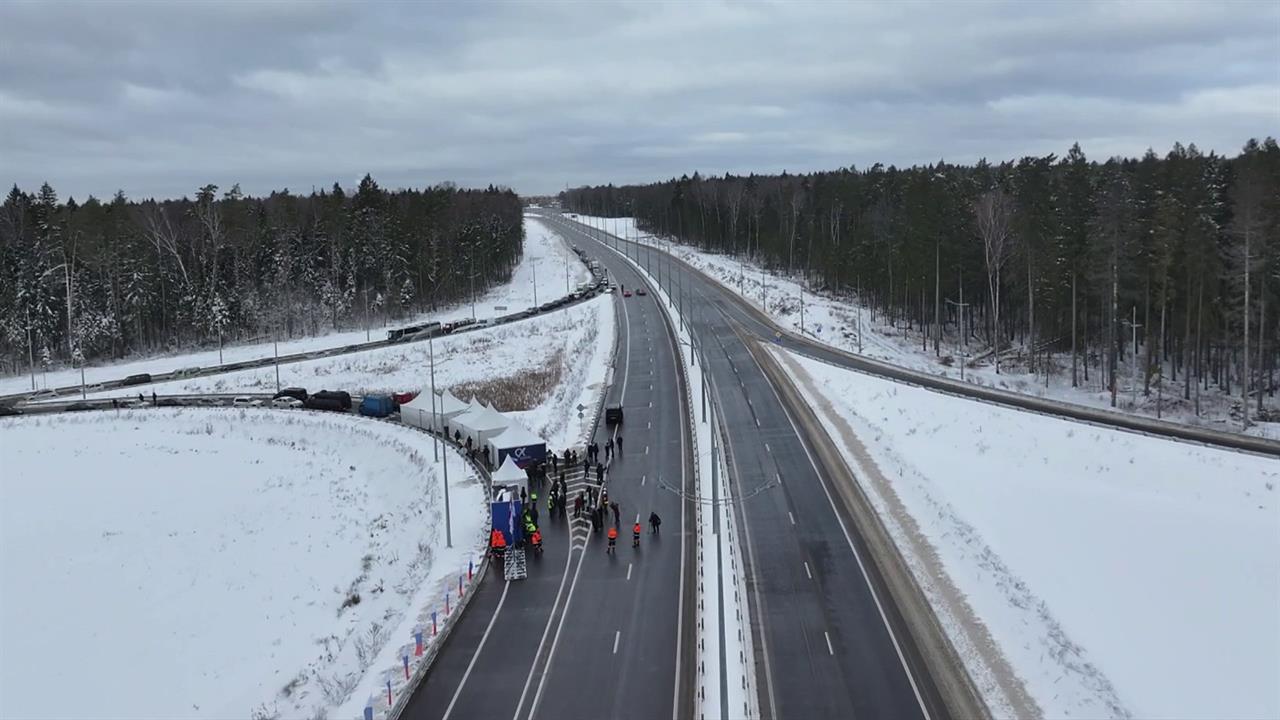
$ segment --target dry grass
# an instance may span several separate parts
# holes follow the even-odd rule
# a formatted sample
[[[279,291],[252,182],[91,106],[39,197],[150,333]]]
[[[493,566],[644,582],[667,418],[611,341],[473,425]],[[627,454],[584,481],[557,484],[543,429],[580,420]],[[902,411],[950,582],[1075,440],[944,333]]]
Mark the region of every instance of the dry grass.
[[[560,382],[564,367],[564,353],[562,349],[540,367],[509,376],[453,385],[450,390],[456,397],[464,399],[474,396],[481,401],[501,412],[530,410],[542,404]]]

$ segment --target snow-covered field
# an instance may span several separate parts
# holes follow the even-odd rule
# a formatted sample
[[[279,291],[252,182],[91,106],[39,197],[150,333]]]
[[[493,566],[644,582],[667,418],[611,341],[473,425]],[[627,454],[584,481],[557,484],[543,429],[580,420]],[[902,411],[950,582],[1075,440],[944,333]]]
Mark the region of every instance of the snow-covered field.
[[[803,334],[843,350],[931,374],[961,380],[955,341],[947,337],[942,344],[942,357],[954,363],[944,364],[931,348],[922,349],[920,331],[891,326],[851,298],[840,298],[803,291]],[[677,256],[759,307],[763,306],[775,322],[797,333],[801,333],[801,280],[762,271],[758,265],[729,256],[705,253],[686,245],[660,243]],[[1030,373],[1026,367],[1003,361],[1000,375],[986,362],[964,369],[964,380],[975,384],[1110,410],[1110,393],[1102,386],[1101,373],[1090,372],[1090,381],[1077,389],[1070,386],[1070,356],[1055,359],[1057,366],[1046,382],[1045,373]],[[1192,404],[1180,399],[1181,385],[1174,389],[1171,382],[1161,401],[1162,419],[1226,431],[1241,432],[1240,422],[1229,417],[1232,404],[1239,402],[1214,392],[1202,395],[1202,414],[1197,418]],[[636,227],[631,218],[602,218],[578,215],[580,221],[642,243],[656,244],[661,241]],[[1134,412],[1129,373],[1121,367],[1118,412]],[[1155,418],[1157,401],[1155,390],[1146,398],[1138,387],[1136,412]],[[1247,432],[1254,435],[1280,439],[1280,423],[1256,423]],[[857,335],[860,329],[863,337],[860,349]],[[968,351],[978,354],[976,345]]]
[[[828,427],[915,572],[990,703],[1002,716],[1027,711],[1000,683],[1003,663],[1011,667],[1045,717],[1280,718],[1280,461],[1105,429],[973,402],[845,370],[773,349]]]
[[[505,377],[515,377],[555,364],[561,373],[559,385],[541,406],[513,414],[556,447],[566,447],[580,437],[584,429],[576,416],[576,404],[592,405],[590,398],[600,391],[614,336],[613,296],[605,295],[553,312],[512,323],[436,339],[432,342],[399,344],[373,350],[279,366],[280,387],[301,386],[309,390],[340,389],[356,394],[422,391],[430,387],[430,353],[434,345],[436,383],[437,389]],[[274,366],[155,384],[145,389],[160,394],[274,392],[277,388]],[[109,397],[128,394],[128,390],[110,390],[88,396]],[[498,402],[498,410],[507,411],[513,409]]]
[[[248,718],[251,714],[309,717],[347,701],[366,668],[378,668],[379,654],[408,642],[419,612],[437,605],[470,559],[483,552],[485,511],[483,487],[461,459],[448,452],[454,548],[445,550],[440,481],[427,435],[394,424],[341,415],[265,410],[159,409],[34,417],[0,422],[0,519],[0,717]]]
[[[509,283],[493,288],[475,302],[475,315],[479,318],[493,317],[523,309],[567,295],[570,289],[590,280],[590,273],[558,236],[538,220],[526,216],[524,253]],[[160,374],[191,367],[214,367],[219,365],[219,353],[216,349],[86,367],[84,381],[89,385],[140,373]],[[280,355],[309,352],[365,342],[367,337],[375,340],[386,339],[386,327],[374,327],[367,332],[362,328],[312,337],[282,339],[277,347]],[[222,362],[227,363],[273,357],[273,342],[223,347]],[[460,304],[396,322],[396,326],[471,317],[471,303]],[[38,371],[35,377],[38,388],[78,385],[82,379],[78,369],[60,369],[46,373]],[[22,393],[31,390],[30,376],[0,377],[0,394]]]

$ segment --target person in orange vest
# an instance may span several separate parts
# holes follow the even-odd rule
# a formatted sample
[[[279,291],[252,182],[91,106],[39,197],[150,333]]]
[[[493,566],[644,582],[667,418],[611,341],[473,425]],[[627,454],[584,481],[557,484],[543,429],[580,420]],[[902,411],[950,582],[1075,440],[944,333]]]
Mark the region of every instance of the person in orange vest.
[[[542,536],[540,530],[535,529],[531,536],[531,541],[533,548],[536,552],[540,553],[542,549]]]
[[[491,531],[491,550],[494,556],[500,559],[504,557],[507,544],[503,533],[496,528]]]
[[[640,523],[636,522],[633,527],[633,547],[639,547],[640,541],[640,536],[642,531],[642,527]]]
[[[607,553],[614,554],[618,532],[616,527],[610,527],[608,531],[608,544]]]

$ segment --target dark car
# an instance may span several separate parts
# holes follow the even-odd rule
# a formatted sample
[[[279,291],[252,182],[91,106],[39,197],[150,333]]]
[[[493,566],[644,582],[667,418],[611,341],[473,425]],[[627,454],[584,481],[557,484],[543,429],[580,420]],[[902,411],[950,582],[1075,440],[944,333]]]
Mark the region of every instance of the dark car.
[[[605,419],[606,425],[615,425],[623,423],[623,409],[621,403],[612,403],[606,406],[605,415]]]
[[[94,410],[94,406],[86,402],[75,402],[64,409],[68,412]]]
[[[294,387],[288,387],[277,392],[272,398],[275,399],[282,397],[290,397],[305,402],[308,397],[308,392],[304,388]]]
[[[307,407],[317,409],[329,409],[350,410],[352,406],[351,395],[344,391],[332,391],[322,390],[310,396],[306,401]],[[330,407],[330,406],[336,403],[336,407]]]
[[[24,414],[22,410],[6,405],[0,405],[0,417],[7,416],[19,416]]]
[[[121,385],[126,386],[144,384],[152,382],[152,376],[147,373],[141,373],[126,377],[122,382]]]

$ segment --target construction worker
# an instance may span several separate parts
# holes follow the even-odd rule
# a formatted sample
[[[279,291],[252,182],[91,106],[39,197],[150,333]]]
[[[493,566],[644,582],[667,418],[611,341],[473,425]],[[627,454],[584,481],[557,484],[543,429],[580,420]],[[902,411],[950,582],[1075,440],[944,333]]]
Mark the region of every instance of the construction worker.
[[[618,532],[616,527],[611,527],[608,531],[608,542],[607,553],[612,554],[615,550]]]
[[[640,537],[642,530],[642,526],[638,521],[633,526],[633,547],[638,549],[640,542]]]
[[[495,528],[491,533],[491,551],[494,557],[500,559],[505,556],[506,542],[505,537],[501,531]]]
[[[542,535],[539,529],[535,529],[531,535],[531,542],[534,552],[540,554],[542,550]]]

